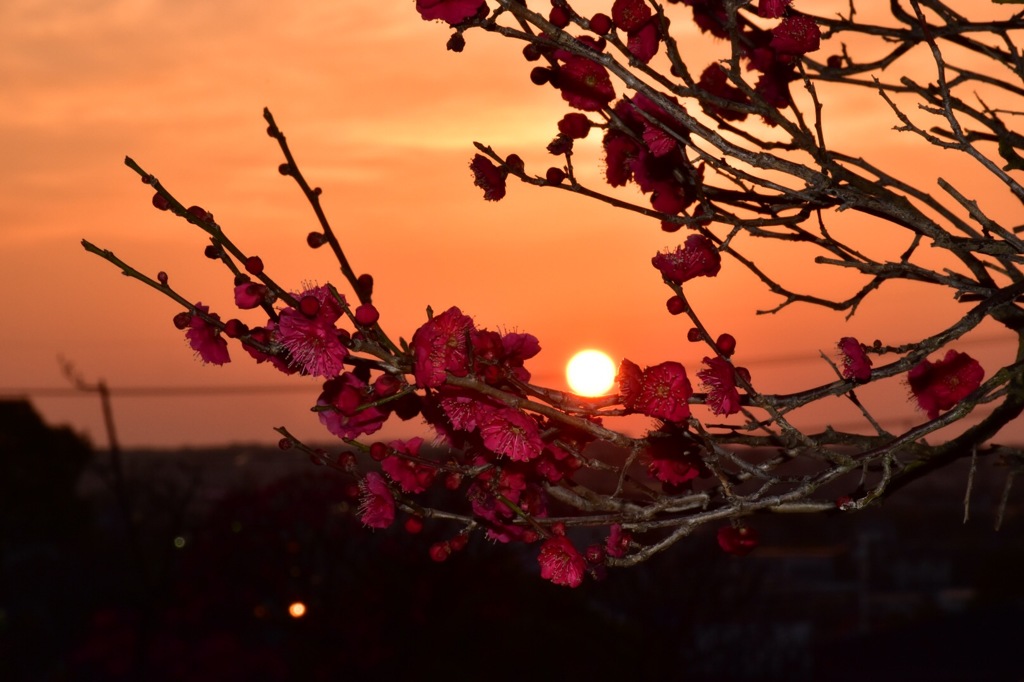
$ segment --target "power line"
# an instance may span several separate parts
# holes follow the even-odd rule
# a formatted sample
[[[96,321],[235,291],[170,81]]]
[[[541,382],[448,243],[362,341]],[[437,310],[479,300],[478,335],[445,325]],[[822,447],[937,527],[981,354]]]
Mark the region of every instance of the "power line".
[[[141,386],[117,388],[112,388],[108,391],[113,396],[151,397],[175,397],[179,396],[244,394],[259,393],[288,393],[309,392],[320,389],[311,384],[306,386],[290,384],[286,385],[245,385],[223,386]],[[16,399],[28,397],[83,397],[88,396],[95,391],[71,387],[32,387],[28,388],[16,388],[0,389],[0,399]]]

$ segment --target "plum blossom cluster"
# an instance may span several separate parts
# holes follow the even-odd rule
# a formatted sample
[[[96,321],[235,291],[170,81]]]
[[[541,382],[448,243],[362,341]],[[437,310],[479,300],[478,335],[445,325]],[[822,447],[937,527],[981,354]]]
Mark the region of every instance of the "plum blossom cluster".
[[[350,479],[350,502],[367,528],[432,534],[431,558],[443,562],[475,539],[531,546],[540,577],[570,588],[604,577],[609,567],[634,565],[708,524],[707,545],[739,557],[757,549],[756,516],[763,511],[853,511],[1000,429],[1024,410],[1022,357],[987,380],[980,361],[949,346],[987,318],[1024,330],[1024,274],[1009,253],[1020,241],[986,223],[986,234],[1000,234],[999,244],[952,250],[974,279],[951,269],[931,272],[911,261],[923,234],[935,244],[976,245],[980,232],[962,229],[970,238],[937,233],[933,216],[916,216],[873,167],[866,181],[855,161],[824,148],[790,90],[821,80],[853,79],[858,71],[849,54],[812,60],[830,31],[858,29],[857,21],[814,17],[787,0],[733,3],[722,0],[609,0],[601,12],[581,14],[566,0],[415,0],[420,17],[450,27],[449,49],[460,52],[470,31],[490,31],[523,41],[524,78],[554,90],[568,111],[551,124],[555,136],[545,151],[562,161],[532,175],[519,154],[502,155],[481,144],[469,163],[472,180],[489,202],[506,198],[508,179],[577,193],[647,217],[664,232],[688,231],[651,258],[650,285],[668,287],[666,333],[680,340],[681,357],[648,364],[621,358],[614,394],[589,399],[535,383],[530,363],[541,353],[541,341],[530,332],[489,330],[454,304],[436,314],[431,308],[411,335],[395,338],[373,300],[373,276],[355,271],[319,205],[320,189],[309,187],[269,110],[267,131],[286,157],[278,171],[294,179],[316,211],[321,226],[305,238],[309,247],[333,249],[345,282],[284,287],[271,277],[261,257],[245,254],[202,207],[184,205],[132,160],[126,161],[153,191],[153,204],[206,232],[212,240],[204,255],[223,263],[232,276],[224,288],[236,308],[230,314],[178,294],[165,272],[152,279],[89,243],[86,247],[183,306],[173,321],[194,353],[209,365],[230,363],[229,342],[280,372],[321,380],[310,411],[339,444],[334,452],[306,445],[281,427],[283,449],[298,449]],[[789,304],[808,303],[851,312],[887,278],[954,286],[960,303],[979,302],[970,313],[919,343],[889,345],[841,335],[825,357],[835,377],[794,394],[771,392],[742,364],[754,342],[715,328],[692,302],[718,291],[716,277],[743,267]],[[738,246],[746,238],[820,247],[819,262],[851,268],[872,278],[857,295],[841,302],[793,291],[767,273],[762,259]],[[825,225],[828,209],[861,211],[913,230],[915,247],[881,264],[835,238]],[[856,391],[873,382],[893,386],[918,407],[918,423],[906,434],[888,434]],[[846,397],[874,431],[800,431],[791,416],[827,397]],[[672,4],[728,51],[711,64],[685,51],[673,36]],[[998,397],[1005,403],[983,427],[933,447],[923,438]],[[601,153],[600,188],[585,187],[574,170],[574,146],[591,136]],[[383,427],[391,420],[422,421],[425,437],[389,439]],[[911,24],[903,40],[921,40],[921,25]],[[778,473],[800,457],[802,474]],[[818,491],[848,484],[837,500]],[[641,431],[624,425],[646,417]]]

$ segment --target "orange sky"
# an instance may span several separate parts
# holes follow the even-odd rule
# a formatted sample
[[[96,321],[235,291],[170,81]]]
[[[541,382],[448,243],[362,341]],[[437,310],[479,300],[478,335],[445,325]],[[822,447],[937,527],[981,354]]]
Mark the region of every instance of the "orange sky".
[[[271,108],[310,181],[324,188],[324,203],[357,271],[374,274],[382,324],[395,336],[410,338],[429,304],[437,311],[457,304],[481,326],[532,332],[544,348],[530,366],[538,382],[564,389],[562,368],[574,350],[592,346],[645,365],[678,358],[694,372],[705,350],[684,342],[688,323],[664,312],[669,293],[650,264],[651,255],[686,238],[661,232],[656,223],[563,193],[512,184],[503,202],[484,202],[467,169],[474,139],[519,155],[540,172],[551,162],[544,149],[565,109],[555,90],[530,85],[518,45],[472,32],[463,55],[446,52],[447,28],[419,20],[411,0],[315,0],[288,7],[240,2],[126,0],[92,3],[9,0],[0,5],[0,188],[0,285],[8,295],[7,320],[0,328],[0,391],[69,387],[56,358],[67,357],[87,380],[104,379],[114,391],[130,388],[276,386],[288,391],[198,396],[114,397],[120,439],[129,446],[276,441],[272,426],[284,425],[303,438],[327,436],[309,410],[320,384],[252,365],[237,347],[227,367],[202,366],[171,323],[177,306],[80,249],[84,237],[151,274],[164,269],[180,293],[233,317],[230,275],[203,256],[204,235],[150,206],[150,193],[121,162],[129,154],[185,203],[205,206],[245,250],[263,256],[272,277],[300,289],[303,281],[341,281],[325,250],[312,252],[303,244],[314,218],[293,184],[277,174],[278,149],[264,133],[263,106]],[[838,314],[797,307],[774,317],[754,317],[753,312],[776,301],[728,260],[720,277],[688,284],[688,293],[714,333],[728,331],[739,339],[736,361],[749,367],[761,391],[788,391],[831,378],[819,355],[845,334],[900,343],[938,331],[958,312],[946,293],[899,285],[883,289],[849,324]],[[894,124],[872,94],[857,91],[826,103],[832,140],[854,153],[893,159],[929,179],[929,170],[957,173],[959,162],[887,130]],[[68,423],[102,447],[106,445],[96,397],[36,396],[32,400],[50,423]],[[766,247],[756,252],[786,278],[814,276],[818,285],[848,292],[851,280]],[[958,347],[993,367],[1011,351],[1010,338],[991,326]],[[888,384],[884,412],[897,423],[918,417],[899,386]],[[862,230],[872,243],[881,235],[861,216],[839,216],[836,229]],[[599,185],[600,165],[580,168],[582,179]],[[579,158],[597,161],[596,139],[580,150]],[[849,413],[839,410],[828,418],[843,424]],[[1011,206],[995,200],[992,215]]]

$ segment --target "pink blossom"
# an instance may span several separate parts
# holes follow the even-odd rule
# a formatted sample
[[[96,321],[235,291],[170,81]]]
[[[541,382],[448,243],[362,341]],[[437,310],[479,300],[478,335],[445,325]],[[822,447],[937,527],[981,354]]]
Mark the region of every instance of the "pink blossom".
[[[793,79],[794,75],[792,68],[784,65],[778,65],[765,71],[759,78],[755,86],[755,90],[767,104],[781,109],[790,105],[791,99],[789,88],[789,82]]]
[[[674,361],[668,361],[644,370],[639,391],[633,402],[633,409],[649,416],[673,422],[685,421],[690,415],[688,400],[692,395],[692,388],[683,365]]]
[[[609,184],[614,187],[624,186],[627,182],[633,179],[633,160],[639,156],[640,146],[629,135],[617,130],[608,130],[603,139],[603,147],[605,152],[606,174],[606,179]]]
[[[842,377],[859,382],[865,382],[870,379],[872,362],[865,352],[863,345],[853,337],[843,337],[838,345],[843,357]]]
[[[635,30],[627,32],[627,46],[629,50],[636,59],[646,64],[657,54],[660,44],[661,37],[656,20],[651,19]]]
[[[926,411],[930,419],[935,419],[941,411],[950,409],[979,387],[984,377],[984,370],[977,361],[965,353],[949,350],[944,359],[932,363],[926,359],[911,369],[908,374],[908,382],[920,408]]]
[[[284,350],[280,351],[280,355],[273,352],[268,353],[243,340],[242,346],[257,363],[269,362],[280,371],[286,374],[293,374],[298,370],[293,366],[289,365],[281,356],[285,355]],[[257,327],[249,330],[248,335],[248,340],[256,343],[266,348],[271,346],[271,331],[262,327]]]
[[[643,370],[635,363],[627,359],[623,359],[620,365],[616,378],[616,382],[618,386],[620,399],[624,407],[632,411],[639,396],[643,380]]]
[[[677,247],[674,251],[661,253],[652,258],[652,263],[662,274],[666,280],[679,284],[699,276],[713,277],[718,274],[721,266],[721,257],[710,240],[699,234],[693,234],[686,239],[685,247]]]
[[[709,367],[696,373],[708,390],[707,403],[716,415],[729,415],[740,411],[740,397],[736,386],[735,373],[740,371],[744,368],[734,368],[731,363],[720,357],[709,358],[705,357],[702,361]]]
[[[256,308],[264,302],[268,289],[265,285],[252,282],[245,282],[236,286],[234,290],[234,297],[236,306],[244,310]]]
[[[274,339],[288,350],[293,362],[303,373],[327,378],[335,377],[343,370],[348,351],[339,339],[339,330],[334,326],[341,313],[341,307],[328,286],[318,286],[293,295],[299,301],[299,307],[286,307],[280,313],[278,323],[273,327]]]
[[[750,99],[737,87],[730,83],[725,70],[718,63],[712,63],[703,71],[699,81],[698,86],[717,98],[738,104],[748,104]],[[747,112],[737,111],[714,104],[702,99],[701,106],[706,113],[726,121],[743,121],[747,116]]]
[[[631,129],[641,134],[653,156],[659,160],[669,152],[678,148],[676,138],[688,139],[689,131],[661,106],[641,93],[637,93],[629,100],[624,100],[616,106],[616,112]],[[669,167],[652,166],[648,160],[644,165],[649,167],[642,170],[652,179],[668,179],[673,173]],[[675,98],[670,99],[678,108],[682,107]],[[672,131],[672,136],[666,131]]]
[[[586,567],[585,559],[566,537],[555,535],[545,541],[541,548],[538,561],[541,567],[541,576],[557,585],[573,587],[578,587],[582,582]]]
[[[441,398],[439,405],[454,429],[469,432],[476,430],[482,421],[489,419],[495,408],[488,404],[482,402],[477,398],[460,395],[451,395]]]
[[[792,15],[783,19],[781,23],[772,30],[771,48],[785,55],[799,55],[818,50],[820,42],[820,29],[813,19],[804,15]]]
[[[516,526],[512,522],[516,514],[507,504],[499,500],[498,496],[519,507],[522,511],[536,517],[545,517],[547,513],[544,495],[538,486],[527,484],[525,472],[514,464],[500,469],[484,472],[469,488],[467,493],[473,512],[487,528],[487,537],[494,541],[504,543],[519,540],[525,540],[532,531],[523,526]],[[479,457],[474,459],[474,465],[487,464],[487,459]]]
[[[506,180],[507,172],[504,168],[500,168],[494,164],[487,158],[480,154],[476,154],[469,165],[474,177],[474,184],[483,190],[485,199],[491,201],[498,201],[506,195]]]
[[[538,339],[530,333],[520,333],[512,332],[504,335],[501,340],[506,359],[511,363],[521,365],[524,361],[537,355],[541,349]]]
[[[437,469],[418,463],[413,459],[388,454],[381,462],[381,467],[388,475],[405,493],[420,493],[425,491],[433,481]],[[415,437],[407,441],[392,441],[389,445],[391,449],[413,458],[418,457],[419,450],[423,442],[423,438]]]
[[[531,462],[536,473],[549,482],[556,483],[571,475],[581,466],[580,462],[567,451],[552,444],[546,444],[542,456]]]
[[[472,319],[464,314],[457,307],[453,307],[435,316],[422,325],[414,334],[411,345],[415,360],[414,373],[419,387],[435,387],[444,384],[447,371],[456,376],[465,376],[469,369],[468,337],[474,329]]]
[[[698,477],[701,473],[699,467],[693,465],[688,456],[683,456],[676,453],[660,451],[653,455],[648,467],[648,473],[655,479],[672,486],[679,486]]]
[[[469,336],[475,361],[474,371],[489,383],[496,385],[501,383],[510,376],[520,381],[529,381],[530,373],[524,368],[524,362],[539,353],[540,347],[536,337],[529,334],[517,333],[508,333],[503,336],[493,330],[474,330]]]
[[[361,520],[366,526],[374,528],[387,528],[394,522],[396,508],[394,498],[385,480],[379,473],[371,471],[359,482],[360,500],[358,511]]]
[[[511,408],[502,407],[494,410],[479,426],[479,432],[485,447],[497,454],[506,456],[515,461],[527,461],[538,457],[543,450],[544,444],[540,437],[536,421],[519,411]]]
[[[416,0],[416,9],[424,20],[442,20],[451,25],[459,24],[476,16],[482,10],[485,14],[488,10],[485,0]]]
[[[730,554],[737,556],[744,556],[756,548],[759,543],[758,536],[754,530],[746,526],[735,527],[730,525],[719,528],[717,535],[717,541],[722,550]]]
[[[757,11],[759,16],[765,18],[776,18],[781,17],[785,14],[787,6],[792,0],[759,0]]]
[[[185,335],[191,347],[204,362],[217,365],[222,365],[230,361],[227,345],[218,328],[204,319],[199,314],[191,314],[188,323],[188,328]],[[209,307],[198,302],[194,305],[196,310],[216,320],[221,319],[215,314],[209,314]]]
[[[644,0],[615,0],[612,6],[612,18],[616,26],[622,30],[628,32],[634,31],[639,28],[652,17],[652,12],[650,8]]]
[[[350,372],[345,373],[324,383],[323,390],[317,401],[318,408],[328,408],[317,411],[319,419],[332,434],[342,438],[355,438],[361,435],[374,433],[382,426],[388,415],[376,407],[365,407],[366,402],[373,399],[372,389],[363,381]]]
[[[718,38],[728,38],[728,13],[723,0],[682,0],[683,4],[692,6],[694,22],[703,32],[707,32]]]
[[[623,530],[621,524],[612,524],[610,527],[610,533],[605,545],[605,550],[608,556],[619,558],[624,557],[632,541],[632,534]]]
[[[605,67],[582,56],[571,53],[565,50],[556,50],[554,56],[563,64],[555,73],[553,83],[560,91],[563,99],[572,107],[585,111],[600,111],[614,99],[615,94],[611,79]],[[583,38],[578,38],[582,42],[588,42]],[[591,40],[588,44],[595,45]]]

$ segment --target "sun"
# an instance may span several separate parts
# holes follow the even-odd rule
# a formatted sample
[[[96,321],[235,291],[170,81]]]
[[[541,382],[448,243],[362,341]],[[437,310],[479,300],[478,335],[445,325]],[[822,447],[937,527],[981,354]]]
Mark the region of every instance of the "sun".
[[[604,352],[592,349],[578,351],[567,364],[566,373],[567,381],[572,391],[578,395],[588,397],[600,396],[609,393],[615,384],[616,366],[612,359]]]

